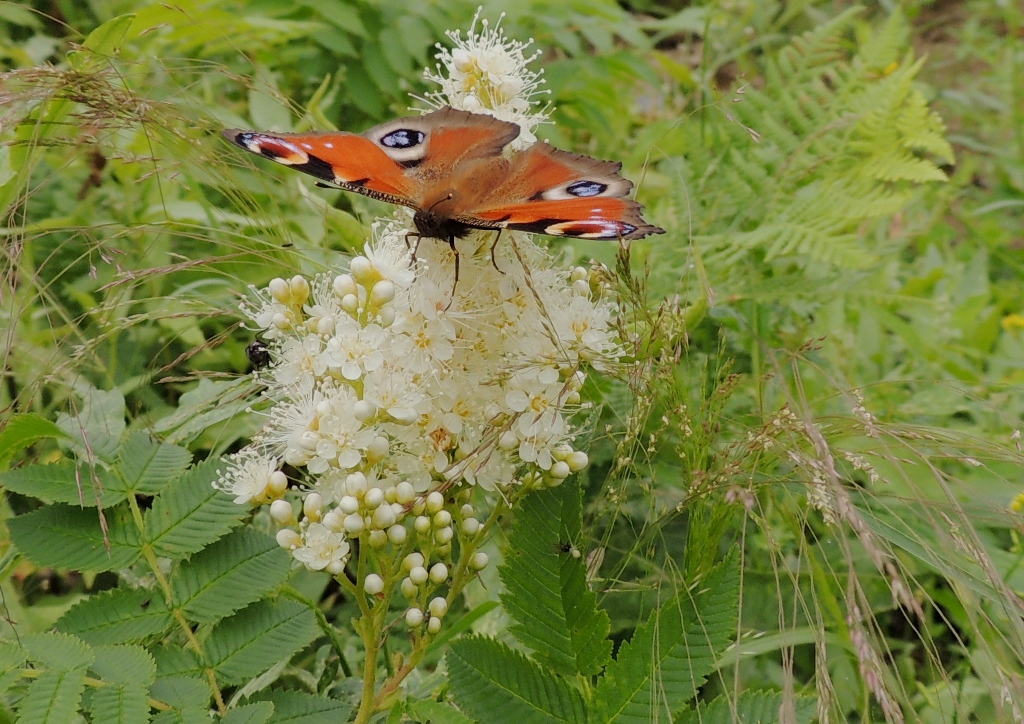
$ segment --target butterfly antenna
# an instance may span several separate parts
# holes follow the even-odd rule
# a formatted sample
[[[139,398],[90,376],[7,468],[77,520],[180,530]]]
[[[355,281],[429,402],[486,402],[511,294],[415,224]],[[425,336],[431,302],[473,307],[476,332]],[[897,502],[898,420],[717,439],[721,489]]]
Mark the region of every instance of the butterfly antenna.
[[[455,244],[455,237],[453,236],[448,238],[448,243],[454,255],[454,280],[450,299],[444,311],[447,311],[453,303],[459,279],[460,265],[460,255]]]
[[[506,273],[498,267],[496,263],[495,252],[502,231],[503,230],[499,229],[490,250],[492,265],[497,271],[503,275]]]

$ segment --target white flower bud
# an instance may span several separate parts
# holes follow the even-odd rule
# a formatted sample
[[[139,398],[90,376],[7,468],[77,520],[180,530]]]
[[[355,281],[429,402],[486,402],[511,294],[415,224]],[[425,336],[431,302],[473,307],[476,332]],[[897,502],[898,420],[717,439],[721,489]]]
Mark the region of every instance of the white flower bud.
[[[444,506],[444,497],[440,492],[434,491],[426,495],[426,510],[431,514],[437,513]]]
[[[412,582],[410,578],[406,577],[402,581],[400,585],[400,589],[403,595],[404,596],[409,599],[416,597],[419,591],[417,586]]]
[[[479,98],[475,95],[469,94],[462,100],[462,109],[471,112],[478,112],[483,109],[483,105]]]
[[[450,525],[452,519],[452,515],[448,510],[442,509],[433,516],[433,524],[437,527],[444,527]]]
[[[422,567],[424,562],[424,558],[422,554],[418,552],[414,552],[407,555],[403,560],[402,566],[404,570],[409,571],[416,567]]]
[[[452,527],[446,527],[435,530],[434,537],[435,542],[441,545],[445,544],[451,541],[454,535]]]
[[[371,402],[364,400],[359,400],[353,405],[352,412],[353,416],[359,421],[364,422],[371,419],[376,415],[377,409]]]
[[[369,303],[372,307],[379,308],[392,301],[395,297],[396,290],[394,283],[389,280],[382,280],[375,283],[370,291],[369,299]]]
[[[350,294],[357,295],[357,286],[353,277],[349,273],[336,276],[333,285],[334,293],[340,298]]]
[[[389,528],[395,524],[395,515],[390,505],[382,505],[373,512],[373,527],[382,530]]]
[[[422,515],[425,511],[425,503],[423,498],[418,498],[413,504],[411,511],[414,515]]]
[[[418,533],[426,535],[431,529],[431,520],[426,516],[417,516],[414,522],[414,530]]]
[[[360,472],[350,473],[346,478],[345,486],[349,495],[359,498],[363,496],[367,489],[367,480],[364,474]]]
[[[302,545],[302,539],[298,532],[290,528],[283,528],[277,532],[276,539],[279,546],[288,550],[292,550]]]
[[[589,460],[587,454],[582,451],[575,451],[566,458],[566,462],[572,472],[576,472],[588,466]]]
[[[568,392],[565,397],[565,406],[571,406],[578,405],[581,400],[581,396],[579,392],[573,390]]]
[[[461,73],[468,73],[472,71],[474,67],[474,63],[472,57],[467,50],[460,48],[455,48],[451,51],[452,61],[452,67]]]
[[[344,529],[351,535],[358,535],[365,529],[365,523],[362,516],[357,514],[349,514],[344,520]]]
[[[449,543],[442,545],[436,546],[434,550],[438,557],[443,559],[450,560],[450,556],[452,551],[452,545],[449,541]]]
[[[421,585],[427,581],[429,575],[427,570],[422,566],[415,566],[409,572],[409,577],[415,585]]]
[[[378,324],[383,328],[388,328],[394,324],[396,317],[396,312],[392,305],[381,309],[378,314]]]
[[[290,280],[289,284],[292,302],[297,305],[303,305],[309,297],[310,289],[308,281],[300,275],[296,275]]]
[[[275,500],[270,507],[270,514],[273,520],[279,524],[284,525],[289,525],[295,521],[291,503],[285,500]]]
[[[572,283],[571,288],[574,295],[584,297],[589,297],[591,292],[590,285],[584,280],[577,280]]]
[[[315,407],[315,412],[318,417],[324,417],[331,414],[331,405],[330,401],[325,399],[318,402]]]
[[[276,498],[280,498],[288,488],[288,481],[287,477],[282,471],[278,470],[273,472],[269,477],[268,483],[266,489],[267,494],[271,497]]]
[[[334,532],[341,532],[344,528],[344,522],[345,516],[336,509],[328,511],[323,517],[322,523]]]
[[[390,444],[388,438],[383,436],[377,436],[370,444],[367,449],[367,460],[371,465],[382,460],[389,454],[390,448]]]
[[[359,510],[359,503],[358,499],[350,495],[346,495],[341,498],[338,503],[338,509],[339,509],[346,514],[352,514]]]
[[[315,492],[310,492],[305,498],[303,502],[303,512],[306,517],[314,521],[320,521],[322,514],[323,503],[321,495]]]
[[[419,627],[423,623],[424,615],[422,611],[418,608],[410,608],[407,612],[405,618],[407,625],[411,628]]]
[[[462,505],[460,509],[460,515],[464,518],[471,517],[474,515],[475,511],[474,507],[471,504],[467,503]]]
[[[272,326],[280,330],[286,330],[290,329],[291,325],[289,318],[283,313],[277,311],[272,318]]]
[[[364,580],[363,588],[365,592],[371,595],[376,595],[382,592],[384,588],[384,580],[377,574],[368,574]]]
[[[481,525],[479,521],[475,518],[466,518],[461,523],[460,528],[463,533],[468,536],[474,536],[479,532]]]
[[[384,547],[388,542],[388,538],[386,532],[382,530],[371,530],[369,536],[369,543],[372,548],[378,549]]]
[[[407,540],[407,530],[403,525],[397,524],[390,527],[387,531],[388,539],[395,545],[401,545]]]
[[[436,617],[430,617],[427,627],[427,631],[431,634],[435,634],[439,632],[442,626],[442,622],[440,618]]]
[[[325,570],[330,574],[336,576],[344,573],[345,567],[345,561],[341,560],[333,560],[326,566]]]
[[[396,486],[396,500],[404,506],[411,502],[415,499],[416,495],[414,487],[410,483],[403,481]]]
[[[347,294],[340,300],[340,305],[343,310],[349,314],[355,316],[359,310],[359,303],[358,296],[354,294]]]
[[[448,606],[446,599],[443,597],[436,597],[430,601],[428,605],[428,609],[432,616],[443,618],[447,612]]]
[[[585,267],[577,266],[572,269],[570,276],[570,282],[576,282],[581,280],[585,280],[588,276],[588,271]]]
[[[373,279],[374,269],[371,262],[364,256],[355,256],[350,263],[350,272],[355,281],[365,287],[369,287],[372,283]]]
[[[291,300],[291,294],[288,282],[281,278],[273,278],[268,285],[268,290],[272,298],[276,301],[282,304],[289,304]]]
[[[501,435],[498,442],[499,447],[503,450],[512,450],[518,447],[520,442],[518,437],[512,430],[506,430]]]
[[[488,565],[489,561],[487,554],[482,551],[475,552],[470,560],[469,564],[472,569],[478,571],[483,570]]]
[[[435,564],[430,568],[429,577],[432,582],[439,585],[440,584],[447,580],[448,574],[448,569],[446,565],[440,562]]]
[[[556,461],[551,467],[549,473],[551,477],[559,480],[563,480],[571,474],[571,470],[568,464],[564,461]]]
[[[363,503],[367,508],[372,510],[378,508],[384,501],[384,494],[382,489],[374,487],[367,490],[363,497]]]
[[[314,454],[320,441],[320,437],[317,433],[310,430],[307,430],[302,432],[299,438],[299,443],[302,448]]]
[[[324,317],[317,320],[316,327],[316,332],[321,335],[326,336],[333,334],[336,325],[334,319],[326,317]]]

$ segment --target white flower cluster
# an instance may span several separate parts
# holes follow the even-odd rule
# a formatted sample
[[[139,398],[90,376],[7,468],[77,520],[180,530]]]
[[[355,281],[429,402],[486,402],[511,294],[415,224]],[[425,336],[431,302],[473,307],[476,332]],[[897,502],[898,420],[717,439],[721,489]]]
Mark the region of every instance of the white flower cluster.
[[[587,454],[574,448],[572,416],[580,407],[586,368],[612,364],[622,352],[612,324],[614,305],[606,293],[605,273],[601,268],[557,270],[551,257],[522,233],[475,232],[458,241],[459,275],[451,247],[434,239],[411,239],[411,215],[402,209],[395,220],[377,222],[363,254],[352,259],[345,273],[273,280],[242,308],[262,334],[271,363],[255,373],[265,388],[267,422],[248,447],[231,457],[215,485],[241,504],[270,504],[270,514],[282,527],[277,540],[308,568],[341,575],[355,540],[360,540],[360,586],[365,594],[385,597],[398,588],[411,603],[405,621],[435,634],[454,592],[438,597],[453,565],[461,577],[488,564],[486,554],[474,550],[483,529],[469,501],[471,489],[553,486],[587,465]],[[531,112],[539,76],[525,69],[524,47],[482,22],[484,31],[450,35],[457,48],[439,55],[450,73],[433,99],[463,109],[490,113],[523,126],[519,141],[528,143],[543,114]],[[377,550],[392,562],[373,571],[362,568],[362,551]],[[300,515],[288,500],[285,465],[303,502]],[[451,560],[456,535],[462,561]]]
[[[501,18],[492,29],[487,19],[479,20],[479,9],[464,40],[460,31],[448,31],[447,35],[455,46],[451,51],[439,45],[436,57],[440,62],[435,72],[425,71],[426,79],[441,86],[441,90],[427,94],[426,101],[437,107],[447,105],[460,110],[488,114],[520,125],[521,133],[509,146],[520,151],[536,142],[535,127],[547,119],[546,109],[538,111],[533,96],[547,92],[539,89],[542,82],[541,73],[531,71],[526,65],[541,55],[539,50],[527,58],[524,53],[533,40],[524,43],[506,38],[500,26]],[[476,32],[478,19],[482,29]]]

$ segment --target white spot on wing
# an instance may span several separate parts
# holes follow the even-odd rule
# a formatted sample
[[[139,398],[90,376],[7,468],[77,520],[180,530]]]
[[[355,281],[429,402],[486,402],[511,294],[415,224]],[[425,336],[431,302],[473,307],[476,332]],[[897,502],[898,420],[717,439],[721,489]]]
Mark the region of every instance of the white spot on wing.
[[[327,142],[324,144],[326,148],[331,149],[333,148],[333,143],[329,142]]]

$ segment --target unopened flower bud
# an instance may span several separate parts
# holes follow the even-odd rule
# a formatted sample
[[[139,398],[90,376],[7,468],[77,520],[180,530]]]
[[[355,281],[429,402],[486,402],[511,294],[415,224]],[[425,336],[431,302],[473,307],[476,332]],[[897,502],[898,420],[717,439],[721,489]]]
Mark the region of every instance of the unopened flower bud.
[[[336,576],[344,573],[345,567],[345,562],[342,560],[333,560],[324,569],[330,574]]]
[[[365,529],[365,523],[363,517],[358,514],[350,514],[344,518],[344,529],[351,535],[358,535]]]
[[[355,513],[359,508],[359,503],[358,499],[350,495],[345,495],[338,501],[338,509],[347,514]]]
[[[383,328],[387,328],[394,324],[396,317],[396,311],[392,306],[388,306],[381,309],[378,314],[378,323]]]
[[[422,566],[415,566],[409,572],[409,577],[415,585],[421,585],[427,581],[429,575],[427,570]]]
[[[415,499],[415,490],[413,486],[405,480],[396,486],[396,501],[404,505],[405,505],[411,502]]]
[[[428,609],[432,616],[443,618],[447,612],[448,606],[446,599],[443,597],[436,597],[430,601],[428,605]]]
[[[357,498],[361,497],[367,491],[367,480],[364,474],[360,472],[350,473],[346,478],[345,486],[348,494]]]
[[[276,301],[282,304],[289,304],[291,300],[291,295],[288,282],[281,278],[273,278],[268,285],[268,290],[272,298]]]
[[[407,612],[405,618],[407,625],[411,628],[419,627],[423,623],[424,615],[422,611],[418,608],[410,608]]]
[[[291,503],[285,500],[275,500],[270,507],[270,514],[273,520],[279,524],[284,525],[289,525],[295,521]]]
[[[411,599],[417,596],[418,592],[418,587],[412,582],[410,578],[406,577],[401,581],[400,588],[401,592],[406,598]]]
[[[390,444],[388,438],[383,436],[377,436],[369,445],[366,452],[367,460],[370,464],[374,464],[385,458],[389,453]],[[377,414],[375,409],[374,414]]]
[[[467,503],[462,505],[460,509],[460,515],[464,518],[471,517],[474,515],[475,511],[474,507],[471,504]]]
[[[519,445],[519,440],[517,435],[511,430],[506,430],[501,435],[498,442],[499,447],[504,450],[511,450],[517,448]]]
[[[321,494],[314,492],[310,492],[305,498],[303,502],[303,512],[306,517],[314,521],[320,521],[322,514],[322,510],[323,504]]]
[[[402,565],[404,570],[408,571],[418,566],[423,566],[424,560],[422,553],[414,552],[407,555],[403,560]]]
[[[357,295],[357,286],[353,277],[349,273],[336,276],[333,285],[334,293],[340,298],[350,294]]]
[[[395,545],[401,545],[407,540],[407,530],[403,525],[397,524],[390,527],[387,531],[388,539]]]
[[[344,311],[353,316],[357,314],[359,310],[359,302],[357,294],[347,294],[341,299],[340,304],[341,307]]]
[[[273,498],[280,498],[288,488],[288,481],[287,477],[283,472],[278,470],[273,472],[269,477],[266,489],[267,494]]]
[[[376,595],[382,592],[384,588],[384,580],[377,574],[368,574],[364,580],[363,588],[365,592],[371,595]]]
[[[276,537],[279,546],[288,550],[292,550],[302,545],[302,539],[298,532],[290,528],[283,528],[277,532]]]
[[[372,264],[365,256],[355,256],[350,263],[350,272],[354,280],[365,287],[372,285],[374,270]]]
[[[570,276],[570,281],[575,282],[587,279],[588,275],[588,271],[585,267],[577,266],[572,269]]]
[[[434,535],[434,539],[436,543],[443,545],[451,541],[454,535],[452,527],[445,527],[435,530]]]
[[[470,560],[470,567],[474,570],[479,571],[485,569],[489,562],[487,554],[482,551],[479,551],[474,553]]]
[[[429,575],[430,581],[436,584],[441,584],[448,578],[448,569],[446,565],[440,562],[435,564],[430,568]]]
[[[384,547],[388,542],[388,538],[386,532],[382,530],[371,530],[369,536],[369,543],[372,548],[378,549]]]
[[[395,524],[395,515],[390,505],[380,505],[374,512],[372,518],[374,528],[382,530],[389,528]]]
[[[344,521],[345,517],[339,510],[330,510],[323,516],[322,523],[334,532],[339,532],[344,529]]]
[[[352,414],[357,420],[364,422],[371,419],[376,415],[377,409],[373,403],[365,400],[357,400],[352,408]]]
[[[427,631],[431,634],[435,634],[439,632],[442,626],[442,622],[440,618],[431,616],[428,622]]]
[[[384,492],[379,488],[374,487],[367,490],[363,497],[363,504],[368,508],[372,510],[378,508],[384,501]]]
[[[308,281],[300,275],[296,275],[289,282],[292,303],[296,305],[303,305],[309,297],[310,289]]]
[[[588,465],[589,461],[587,454],[582,451],[575,451],[566,458],[566,462],[573,473],[583,469]]]
[[[426,495],[426,510],[431,514],[437,513],[444,506],[444,497],[440,492],[434,491]]]
[[[481,526],[480,522],[475,518],[466,518],[461,523],[460,528],[463,533],[468,536],[473,536],[477,534]]]
[[[433,524],[438,527],[444,527],[449,525],[452,520],[452,515],[448,510],[442,509],[433,516]]]
[[[551,467],[549,473],[551,477],[559,480],[563,480],[571,474],[571,470],[568,464],[564,461],[556,461]]]
[[[369,304],[375,308],[380,307],[392,301],[395,297],[396,288],[393,282],[387,279],[376,282],[370,291]]]

